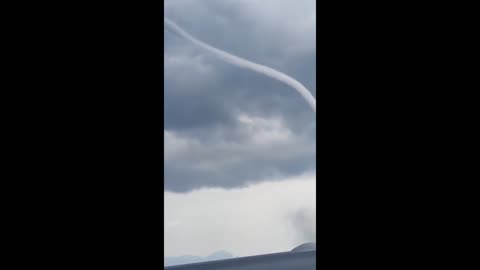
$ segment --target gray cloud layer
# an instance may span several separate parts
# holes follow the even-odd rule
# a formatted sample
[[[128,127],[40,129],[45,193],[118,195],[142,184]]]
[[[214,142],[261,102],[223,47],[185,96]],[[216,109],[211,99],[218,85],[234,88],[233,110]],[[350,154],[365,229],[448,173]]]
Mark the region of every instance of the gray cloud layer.
[[[287,86],[270,78],[229,65],[194,47],[189,43],[173,34],[165,32],[165,75],[165,190],[184,192],[203,187],[218,187],[231,188],[244,186],[261,180],[299,174],[315,168],[315,116],[302,98]],[[165,2],[165,14],[190,33],[210,44],[245,58],[279,70],[295,78],[307,87],[316,97],[315,78],[315,2],[310,0],[301,1],[279,0],[254,1],[250,0],[216,0],[210,1],[179,0]]]

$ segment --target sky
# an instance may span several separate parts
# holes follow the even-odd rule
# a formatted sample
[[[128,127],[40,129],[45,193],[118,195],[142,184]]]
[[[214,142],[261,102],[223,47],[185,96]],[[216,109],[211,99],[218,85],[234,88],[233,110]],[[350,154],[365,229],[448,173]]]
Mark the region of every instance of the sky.
[[[271,78],[230,65],[169,32],[164,30],[164,128],[165,256],[197,255],[204,256],[223,249],[237,256],[243,256],[291,250],[295,246],[315,239],[315,114],[298,93],[288,86]],[[300,82],[316,97],[316,53],[315,0],[171,0],[165,2],[165,16],[195,37],[213,46],[254,62],[271,67],[287,74]]]

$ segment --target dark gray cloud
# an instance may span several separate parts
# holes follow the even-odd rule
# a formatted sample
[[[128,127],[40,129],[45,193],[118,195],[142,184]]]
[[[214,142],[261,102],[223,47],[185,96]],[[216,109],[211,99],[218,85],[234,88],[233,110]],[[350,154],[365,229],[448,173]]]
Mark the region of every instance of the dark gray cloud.
[[[197,188],[214,186],[228,188],[241,187],[260,180],[296,175],[315,169],[315,116],[302,98],[291,88],[270,78],[232,66],[194,47],[189,43],[173,34],[165,32],[165,94],[165,189],[177,192],[186,192]],[[165,15],[196,37],[212,45],[255,62],[269,66],[290,75],[306,86],[316,97],[315,60],[315,1],[286,1],[220,0],[201,1],[195,0],[165,1]]]

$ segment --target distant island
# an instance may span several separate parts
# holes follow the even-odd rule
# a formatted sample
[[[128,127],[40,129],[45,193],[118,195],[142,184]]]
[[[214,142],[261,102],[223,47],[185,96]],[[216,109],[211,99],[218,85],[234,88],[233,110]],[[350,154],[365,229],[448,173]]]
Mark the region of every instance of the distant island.
[[[223,251],[218,251],[206,257],[195,256],[191,255],[186,255],[175,257],[165,257],[164,264],[164,266],[170,266],[177,265],[194,263],[201,262],[212,261],[225,259],[229,259],[234,257],[232,254],[226,251],[222,250]]]

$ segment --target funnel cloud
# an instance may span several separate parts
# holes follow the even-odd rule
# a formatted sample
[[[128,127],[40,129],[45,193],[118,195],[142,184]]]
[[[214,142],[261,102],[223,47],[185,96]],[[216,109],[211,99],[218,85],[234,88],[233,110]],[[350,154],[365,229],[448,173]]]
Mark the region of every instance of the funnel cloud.
[[[170,26],[164,25],[164,99],[165,191],[184,193],[210,187],[236,189],[270,181],[277,181],[315,171],[315,155],[316,113],[312,113],[312,107],[288,84],[245,67],[240,67],[223,60],[217,55],[181,37]],[[263,1],[241,0],[176,0],[165,2],[165,17],[187,30],[191,36],[234,54],[281,71],[299,81],[315,98],[316,94],[315,0],[267,0]]]
[[[265,75],[280,81],[292,87],[303,97],[314,112],[316,112],[316,101],[312,94],[301,83],[287,75],[281,72],[266,66],[255,63],[231,54],[211,46],[193,37],[168,18],[164,18],[165,26],[170,30],[181,37],[191,42],[195,45],[215,55],[221,59],[236,66],[254,71]]]

